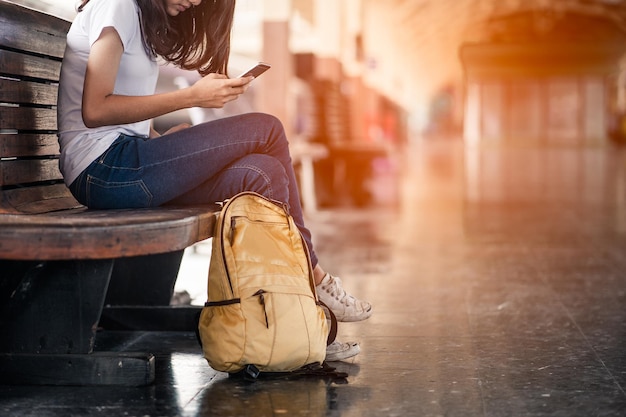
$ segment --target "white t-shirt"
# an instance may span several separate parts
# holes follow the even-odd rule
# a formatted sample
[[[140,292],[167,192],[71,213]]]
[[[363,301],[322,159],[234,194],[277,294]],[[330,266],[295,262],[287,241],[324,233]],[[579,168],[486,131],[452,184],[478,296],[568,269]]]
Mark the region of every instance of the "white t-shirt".
[[[81,108],[84,80],[90,48],[99,37],[104,27],[113,27],[119,33],[124,49],[114,89],[114,94],[133,96],[154,95],[158,74],[158,63],[145,50],[139,21],[140,11],[134,0],[91,0],[82,12],[78,13],[67,35],[67,44],[61,71],[58,104],[59,141],[61,150],[60,169],[68,186],[77,178],[84,169],[107,149],[120,134],[148,137],[150,130],[150,121],[121,125],[87,128],[82,120]]]

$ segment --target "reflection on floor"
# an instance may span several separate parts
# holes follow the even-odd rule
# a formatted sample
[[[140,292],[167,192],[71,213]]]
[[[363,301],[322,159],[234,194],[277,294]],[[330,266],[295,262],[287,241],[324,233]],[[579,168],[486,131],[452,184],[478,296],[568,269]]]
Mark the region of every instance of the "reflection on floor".
[[[103,336],[99,343],[123,342],[125,350],[151,349],[157,353],[157,381],[154,386],[139,388],[0,387],[0,414],[4,416],[271,416],[277,415],[348,416],[626,416],[626,154],[626,150],[609,147],[571,148],[464,149],[458,141],[431,141],[418,144],[407,152],[398,206],[360,210],[341,209],[318,212],[309,221],[325,268],[342,277],[349,291],[374,303],[376,313],[367,322],[342,324],[339,333],[342,340],[359,340],[363,352],[353,360],[336,365],[350,375],[346,385],[321,380],[263,381],[248,386],[211,370],[202,358],[193,334],[144,333]],[[204,285],[206,272],[200,271],[198,281]]]

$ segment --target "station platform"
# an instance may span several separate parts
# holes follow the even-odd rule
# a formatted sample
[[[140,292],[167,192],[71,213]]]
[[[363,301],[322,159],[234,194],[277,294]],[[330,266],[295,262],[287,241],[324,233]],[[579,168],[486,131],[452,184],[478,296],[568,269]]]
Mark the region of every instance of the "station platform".
[[[323,267],[343,280],[346,290],[373,303],[375,313],[368,321],[340,324],[339,339],[360,342],[362,352],[353,359],[332,364],[350,376],[341,383],[312,378],[293,380],[265,380],[250,384],[229,379],[226,374],[213,371],[204,360],[193,333],[125,333],[102,339],[99,343],[119,343],[125,350],[153,350],[157,355],[156,384],[146,387],[51,387],[0,386],[0,416],[360,416],[626,416],[626,149],[613,146],[486,146],[470,148],[457,139],[443,140],[419,140],[407,148],[398,170],[397,193],[390,193],[388,180],[373,184],[375,195],[384,196],[375,206],[356,209],[348,207],[320,210],[307,216]],[[206,284],[206,270],[186,267],[185,273],[195,274],[201,292]],[[187,261],[201,266],[208,255],[201,250],[186,255]]]

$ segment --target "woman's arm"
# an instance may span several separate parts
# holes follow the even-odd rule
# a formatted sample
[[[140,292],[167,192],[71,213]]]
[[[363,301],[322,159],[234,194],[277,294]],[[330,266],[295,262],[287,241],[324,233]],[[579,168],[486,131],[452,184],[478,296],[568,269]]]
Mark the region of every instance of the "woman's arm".
[[[91,128],[107,125],[127,124],[150,119],[178,110],[191,107],[220,108],[228,102],[234,100],[245,91],[252,78],[231,79],[219,74],[209,74],[188,88],[151,96],[126,96],[113,94],[114,87],[123,51],[123,45],[117,31],[111,27],[107,27],[102,32],[99,38],[92,46],[88,60],[84,84],[82,107],[82,114],[85,125]]]

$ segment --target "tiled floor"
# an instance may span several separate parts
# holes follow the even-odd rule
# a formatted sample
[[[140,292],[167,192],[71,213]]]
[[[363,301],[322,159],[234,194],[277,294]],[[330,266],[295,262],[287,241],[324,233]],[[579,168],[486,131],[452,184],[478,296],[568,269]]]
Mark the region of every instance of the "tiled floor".
[[[149,348],[158,352],[156,385],[142,388],[0,387],[0,416],[276,416],[626,416],[626,149],[599,147],[581,149],[566,147],[468,150],[455,141],[423,142],[409,150],[396,208],[391,205],[359,211],[345,209],[319,212],[309,219],[324,267],[343,278],[346,288],[375,304],[375,314],[367,322],[342,324],[340,338],[360,341],[363,352],[353,360],[336,366],[349,373],[347,384],[333,384],[320,380],[262,381],[248,386],[211,370],[202,358],[193,334],[123,334],[127,351]],[[381,195],[396,196],[388,182],[381,182]],[[198,279],[204,283],[204,271]]]

